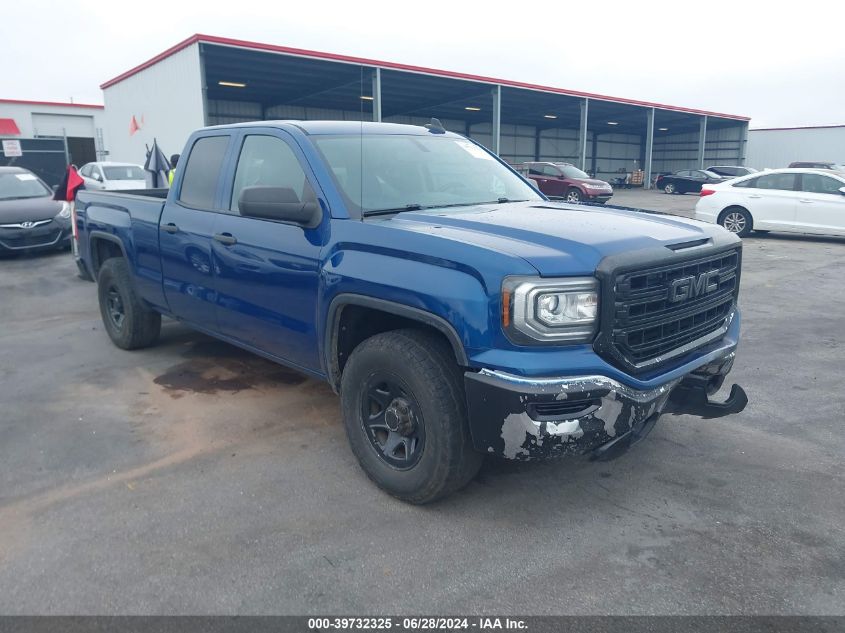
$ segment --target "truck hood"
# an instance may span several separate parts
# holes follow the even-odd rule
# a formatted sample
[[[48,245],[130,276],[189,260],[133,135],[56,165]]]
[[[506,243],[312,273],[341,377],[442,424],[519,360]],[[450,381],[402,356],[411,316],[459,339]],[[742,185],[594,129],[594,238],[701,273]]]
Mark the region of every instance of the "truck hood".
[[[722,241],[724,230],[717,226],[677,217],[621,209],[539,201],[532,202],[484,205],[401,213],[388,220],[394,228],[431,234],[462,243],[469,243],[526,260],[542,275],[592,275],[601,259],[615,254],[718,238]]]

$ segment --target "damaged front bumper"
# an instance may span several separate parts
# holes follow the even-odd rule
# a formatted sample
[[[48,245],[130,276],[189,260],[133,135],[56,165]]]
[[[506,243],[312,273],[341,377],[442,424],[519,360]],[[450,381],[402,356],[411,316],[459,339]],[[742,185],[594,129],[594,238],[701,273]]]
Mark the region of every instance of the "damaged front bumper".
[[[652,389],[638,391],[604,375],[551,378],[529,378],[492,370],[466,373],[465,380],[470,427],[475,450],[519,460],[538,459],[562,455],[591,453],[595,459],[613,459],[647,435],[663,412],[687,413],[704,417],[716,417],[741,411],[748,401],[741,387],[734,385],[728,400],[723,403],[711,402],[708,397],[719,389],[733,364],[735,354],[731,351],[686,375],[672,379]]]

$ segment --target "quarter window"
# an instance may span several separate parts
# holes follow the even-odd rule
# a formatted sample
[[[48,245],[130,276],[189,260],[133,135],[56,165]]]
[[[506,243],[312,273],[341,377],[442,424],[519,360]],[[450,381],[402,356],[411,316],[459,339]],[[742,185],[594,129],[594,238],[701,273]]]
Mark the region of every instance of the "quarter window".
[[[229,136],[212,136],[199,138],[193,145],[184,170],[179,200],[184,205],[201,209],[210,209],[214,207],[215,199],[221,168],[229,140]]]
[[[807,192],[827,194],[834,194],[841,195],[839,191],[840,187],[845,187],[845,183],[830,177],[824,176],[817,174],[802,174],[802,191]]]
[[[787,190],[791,191],[796,189],[796,174],[792,173],[780,173],[776,174],[768,174],[752,179],[757,182],[748,186],[759,189],[782,190]]]
[[[250,135],[244,140],[237,166],[230,205],[231,210],[238,212],[238,200],[245,187],[272,187],[285,189],[289,202],[302,202],[315,198],[302,167],[290,146],[278,137],[262,135]]]

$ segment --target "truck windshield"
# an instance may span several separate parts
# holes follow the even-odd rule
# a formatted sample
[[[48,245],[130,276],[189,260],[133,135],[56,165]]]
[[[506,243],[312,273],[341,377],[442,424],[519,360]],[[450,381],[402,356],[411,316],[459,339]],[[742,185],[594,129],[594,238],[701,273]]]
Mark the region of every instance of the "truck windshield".
[[[542,199],[533,188],[480,147],[465,139],[447,136],[389,135],[356,135],[352,136],[316,136],[314,141],[331,171],[350,208],[362,215],[416,209]]]
[[[22,199],[44,197],[52,195],[52,193],[34,174],[24,172],[22,173],[0,173],[0,200]]]

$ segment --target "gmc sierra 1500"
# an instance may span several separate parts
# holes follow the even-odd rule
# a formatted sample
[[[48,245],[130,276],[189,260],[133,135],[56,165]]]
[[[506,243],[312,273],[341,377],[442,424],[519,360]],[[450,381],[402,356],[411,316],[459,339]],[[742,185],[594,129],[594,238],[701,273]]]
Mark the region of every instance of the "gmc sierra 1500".
[[[98,281],[100,309],[107,333],[118,347],[134,350],[156,341],[162,315],[329,382],[341,398],[344,423],[353,452],[368,476],[389,493],[411,502],[425,503],[455,491],[473,478],[485,453],[521,459],[590,452],[595,458],[612,458],[648,433],[661,413],[670,410],[710,417],[741,411],[748,399],[736,384],[724,404],[709,401],[733,365],[739,332],[740,240],[719,227],[668,216],[549,202],[499,158],[471,140],[432,126],[339,122],[260,122],[199,129],[188,141],[171,190],[128,193],[79,192],[75,212],[79,265]]]

